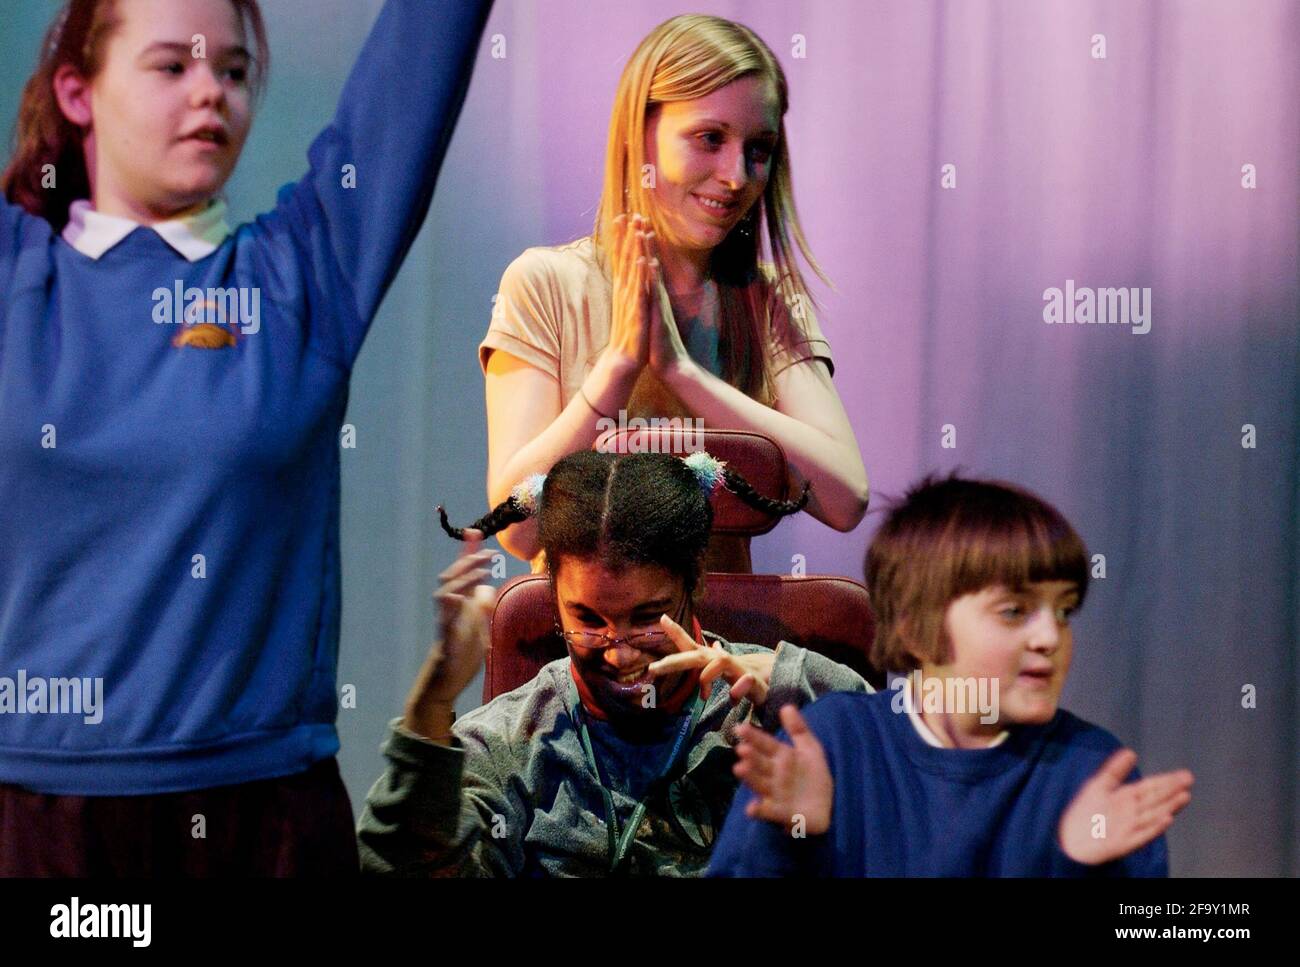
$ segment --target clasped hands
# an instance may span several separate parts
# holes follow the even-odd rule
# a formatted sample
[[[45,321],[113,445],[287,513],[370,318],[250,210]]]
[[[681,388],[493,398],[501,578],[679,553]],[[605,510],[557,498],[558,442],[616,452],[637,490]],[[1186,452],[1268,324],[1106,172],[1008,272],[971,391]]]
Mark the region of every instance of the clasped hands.
[[[610,348],[640,369],[648,365],[658,376],[665,377],[693,364],[679,333],[663,278],[662,265],[658,257],[658,241],[648,219],[638,213],[618,215],[613,221],[613,232],[608,249],[613,277],[613,303],[610,342]]]

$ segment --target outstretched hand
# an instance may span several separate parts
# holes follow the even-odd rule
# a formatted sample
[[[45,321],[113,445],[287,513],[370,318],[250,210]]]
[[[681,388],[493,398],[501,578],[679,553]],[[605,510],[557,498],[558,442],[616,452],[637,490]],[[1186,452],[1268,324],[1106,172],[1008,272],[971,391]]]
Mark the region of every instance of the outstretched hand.
[[[791,827],[803,818],[803,832],[812,835],[823,834],[829,827],[833,804],[834,784],[822,746],[793,704],[780,709],[781,722],[790,737],[790,744],[784,743],[748,722],[737,729],[741,740],[736,749],[738,760],[733,769],[735,775],[755,794],[746,807],[746,815]]]
[[[1151,776],[1126,784],[1125,780],[1137,762],[1137,754],[1130,749],[1120,749],[1110,756],[1097,772],[1085,782],[1063,814],[1058,829],[1060,847],[1067,856],[1079,863],[1097,865],[1120,858],[1148,844],[1171,826],[1175,815],[1190,802],[1194,776],[1186,769]]]
[[[776,654],[769,652],[734,656],[716,642],[711,646],[702,645],[668,616],[664,614],[661,618],[661,627],[679,650],[677,654],[667,656],[652,663],[647,671],[656,677],[695,668],[703,669],[699,681],[701,695],[707,697],[716,679],[720,676],[730,683],[730,697],[733,702],[739,702],[747,696],[756,707],[761,707],[767,699]]]

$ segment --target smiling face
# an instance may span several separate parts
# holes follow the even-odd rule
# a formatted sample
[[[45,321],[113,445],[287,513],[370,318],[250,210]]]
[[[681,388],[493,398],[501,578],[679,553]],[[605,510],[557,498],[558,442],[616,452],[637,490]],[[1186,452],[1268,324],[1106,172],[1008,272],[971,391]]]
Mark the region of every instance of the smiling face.
[[[654,202],[664,243],[683,251],[708,252],[717,246],[761,198],[770,176],[773,151],[779,135],[780,111],[775,84],[760,75],[745,75],[701,98],[655,104],[646,120],[646,162],[655,166]]]
[[[555,589],[563,631],[601,633],[617,638],[660,629],[659,617],[666,613],[690,632],[691,613],[681,578],[655,565],[630,565],[618,572],[610,571],[597,561],[566,557],[556,569]],[[644,716],[661,708],[657,701],[647,707],[646,696],[651,685],[654,697],[675,695],[686,680],[686,672],[654,678],[645,673],[650,662],[678,651],[670,639],[650,647],[625,642],[609,647],[581,647],[569,642],[568,648],[583,699],[613,718],[627,715]]]
[[[1072,632],[1068,622],[1079,601],[1078,587],[1073,581],[1056,580],[1032,583],[1018,590],[994,585],[952,600],[946,611],[944,626],[950,646],[945,663],[921,662],[921,673],[927,678],[998,679],[999,722],[979,723],[979,713],[949,714],[947,732],[990,739],[1008,725],[1048,723],[1055,714],[1072,655]]]
[[[242,24],[231,0],[117,0],[118,27],[104,46],[103,68],[84,92],[61,91],[60,101],[71,120],[87,129],[86,152],[95,206],[101,212],[157,221],[201,209],[223,186],[235,167],[251,126],[250,60]],[[198,34],[206,45],[202,57],[195,57]]]

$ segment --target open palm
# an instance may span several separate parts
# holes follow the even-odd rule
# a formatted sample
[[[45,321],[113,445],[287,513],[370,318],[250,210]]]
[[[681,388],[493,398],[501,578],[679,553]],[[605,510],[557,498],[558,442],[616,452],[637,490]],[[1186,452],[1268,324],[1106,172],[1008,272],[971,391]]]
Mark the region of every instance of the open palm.
[[[1062,816],[1058,831],[1061,848],[1072,859],[1080,863],[1096,865],[1120,858],[1142,847],[1163,833],[1173,823],[1174,817],[1191,799],[1192,773],[1186,769],[1151,776],[1131,783],[1123,782],[1137,762],[1136,753],[1129,749],[1120,749],[1110,756],[1097,772],[1085,782]]]
[[[780,710],[781,723],[790,737],[790,744],[784,743],[751,724],[741,725],[738,731],[741,740],[736,749],[738,760],[733,773],[754,792],[754,798],[746,807],[746,815],[802,830],[811,835],[823,834],[829,828],[834,791],[833,780],[821,744],[793,705],[785,705]]]

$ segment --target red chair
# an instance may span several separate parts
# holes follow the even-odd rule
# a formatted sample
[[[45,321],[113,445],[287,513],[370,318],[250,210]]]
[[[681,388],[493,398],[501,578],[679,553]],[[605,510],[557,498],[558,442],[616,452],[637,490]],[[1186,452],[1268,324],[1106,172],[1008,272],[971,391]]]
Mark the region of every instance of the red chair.
[[[852,667],[879,688],[884,686],[884,675],[873,669],[868,658],[874,627],[865,585],[849,577],[818,575],[765,575],[710,572],[704,577],[704,595],[697,613],[702,627],[729,640],[773,647],[783,639]],[[492,647],[486,659],[483,698],[484,703],[531,680],[544,664],[568,654],[555,629],[556,618],[548,579],[543,575],[526,575],[512,579],[500,589],[491,625]],[[701,431],[699,438],[661,428],[614,431],[597,440],[595,447],[620,448],[619,452],[674,452],[684,456],[692,443],[736,468],[759,493],[788,500],[788,473],[784,453],[775,442],[758,434],[736,431]],[[753,536],[769,532],[780,519],[750,507],[729,491],[721,490],[714,497],[714,531]]]

